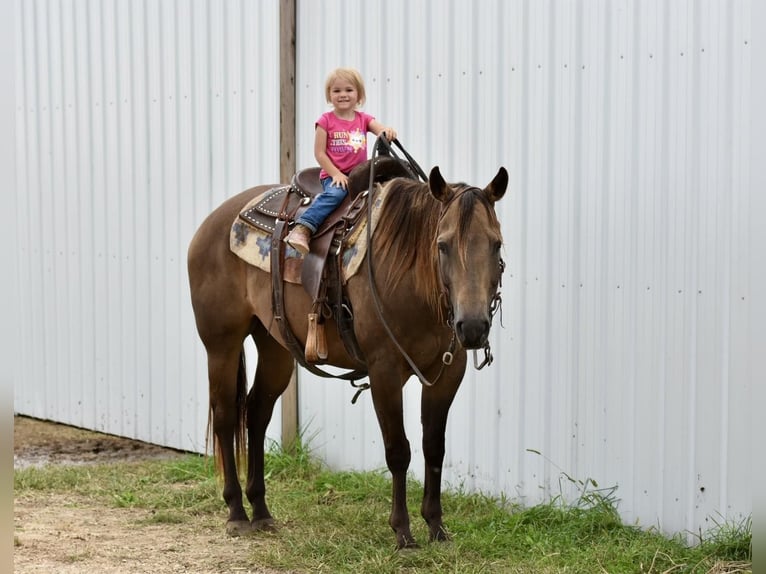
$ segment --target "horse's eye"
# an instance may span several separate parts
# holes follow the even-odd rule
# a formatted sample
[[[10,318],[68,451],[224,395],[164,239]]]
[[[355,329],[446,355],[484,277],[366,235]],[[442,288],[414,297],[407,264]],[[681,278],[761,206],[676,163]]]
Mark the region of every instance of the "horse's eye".
[[[437,243],[437,247],[440,254],[446,255],[448,252],[448,246],[446,242],[440,241]]]

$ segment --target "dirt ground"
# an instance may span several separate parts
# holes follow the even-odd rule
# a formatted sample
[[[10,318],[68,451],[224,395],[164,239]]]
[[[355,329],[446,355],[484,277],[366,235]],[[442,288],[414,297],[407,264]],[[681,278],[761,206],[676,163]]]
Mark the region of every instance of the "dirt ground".
[[[248,562],[248,546],[256,542],[243,538],[232,538],[226,535],[223,524],[148,524],[142,521],[150,516],[151,510],[106,507],[84,497],[74,495],[65,497],[35,494],[14,497],[14,573],[104,573],[135,574],[196,573],[201,574],[227,572],[262,574],[277,574],[272,570],[259,567]],[[88,464],[106,461],[180,456],[178,452],[139,442],[23,417],[14,417],[14,469],[43,464]]]

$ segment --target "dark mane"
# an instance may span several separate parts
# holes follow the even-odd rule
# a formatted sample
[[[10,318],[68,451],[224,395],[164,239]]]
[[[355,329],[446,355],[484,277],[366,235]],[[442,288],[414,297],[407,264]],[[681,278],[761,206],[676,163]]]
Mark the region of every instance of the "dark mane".
[[[398,263],[392,266],[392,272],[384,277],[379,277],[382,292],[389,292],[408,274],[414,274],[417,292],[432,304],[434,308],[438,308],[439,285],[436,264],[432,253],[434,248],[435,234],[442,205],[431,194],[426,183],[405,179],[394,179],[386,185],[387,191],[380,217],[375,233],[377,246],[375,257],[394,260]]]
[[[389,292],[408,274],[414,275],[416,294],[427,301],[435,311],[439,311],[440,286],[435,245],[437,228],[443,205],[431,194],[427,183],[405,179],[396,179],[386,184],[387,193],[375,233],[378,242],[375,257],[392,258],[399,263],[393,266],[391,273],[378,279],[381,283],[383,292]],[[451,185],[456,195],[454,200],[459,202],[460,224],[457,230],[457,241],[464,265],[468,247],[464,239],[472,217],[475,213],[477,201],[485,207],[490,225],[500,233],[500,226],[494,211],[482,191],[477,188],[460,183]]]

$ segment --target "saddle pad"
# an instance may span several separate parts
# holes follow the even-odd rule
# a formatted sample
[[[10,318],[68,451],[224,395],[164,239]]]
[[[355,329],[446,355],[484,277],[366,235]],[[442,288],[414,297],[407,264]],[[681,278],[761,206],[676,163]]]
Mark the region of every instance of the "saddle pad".
[[[230,238],[230,250],[248,263],[270,273],[271,233],[245,221],[241,214],[246,213],[275,191],[268,190],[249,202],[237,216],[231,227]],[[357,272],[366,253],[367,242],[366,217],[362,217],[346,242],[342,258],[343,278],[345,282]],[[302,254],[285,244],[285,255],[284,278],[287,282],[301,284]],[[374,232],[379,217],[380,209],[386,195],[386,188],[378,187],[372,207],[372,231]],[[273,229],[276,216],[268,223]]]

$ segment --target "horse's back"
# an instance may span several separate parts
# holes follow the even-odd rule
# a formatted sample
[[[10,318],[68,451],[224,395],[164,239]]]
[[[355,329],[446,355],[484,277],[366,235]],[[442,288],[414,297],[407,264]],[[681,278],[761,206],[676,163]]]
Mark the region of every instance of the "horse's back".
[[[189,251],[196,250],[201,242],[203,247],[208,247],[211,243],[213,238],[228,240],[229,230],[238,214],[248,202],[264,191],[280,185],[274,184],[253,187],[227,199],[211,212],[201,223],[191,241]]]
[[[195,233],[189,245],[187,256],[187,267],[192,305],[200,334],[204,339],[203,332],[207,326],[215,329],[215,325],[220,321],[226,321],[225,316],[228,304],[230,313],[237,314],[236,310],[230,306],[231,300],[242,300],[236,296],[245,289],[242,272],[246,264],[231,251],[229,242],[230,230],[241,209],[253,198],[266,190],[278,185],[255,186],[226,200],[207,216]]]

